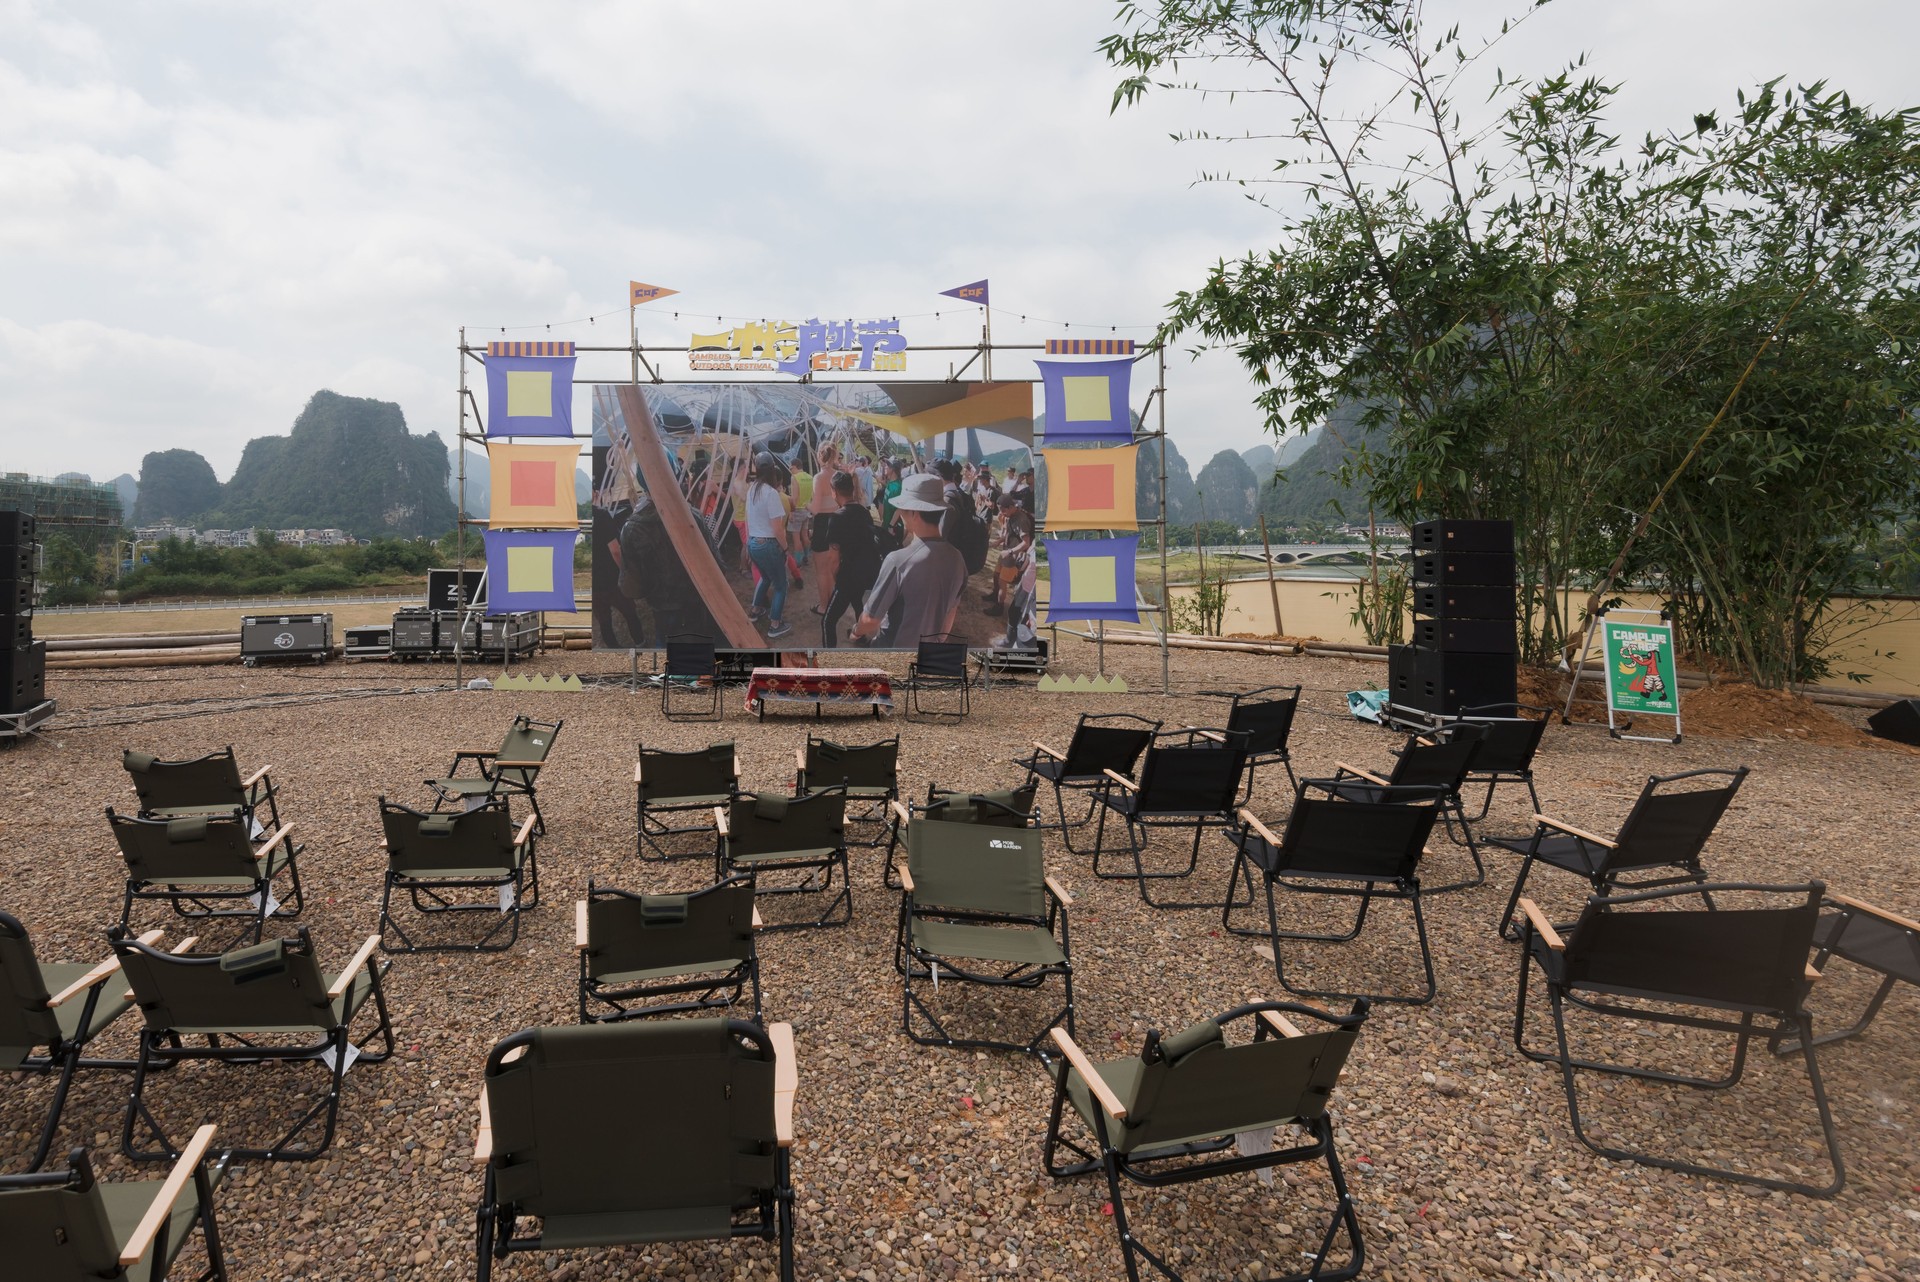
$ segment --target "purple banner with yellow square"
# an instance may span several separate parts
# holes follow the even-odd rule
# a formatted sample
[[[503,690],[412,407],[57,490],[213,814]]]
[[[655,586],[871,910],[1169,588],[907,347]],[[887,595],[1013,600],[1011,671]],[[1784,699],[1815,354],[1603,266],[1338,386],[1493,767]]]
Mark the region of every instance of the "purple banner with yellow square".
[[[1049,623],[1077,620],[1139,621],[1135,582],[1135,567],[1138,539],[1137,534],[1104,539],[1073,539],[1046,537],[1049,600],[1047,618]]]
[[[1131,360],[1120,360],[1067,362],[1039,360],[1035,362],[1042,376],[1045,401],[1045,437],[1049,444],[1067,441],[1120,445],[1132,442],[1133,434],[1129,406]]]
[[[514,356],[493,354],[486,359],[486,378],[488,397],[485,436],[572,436],[572,406],[575,357]]]
[[[501,615],[526,611],[575,611],[573,560],[577,531],[488,531],[484,533],[488,587],[488,614]]]

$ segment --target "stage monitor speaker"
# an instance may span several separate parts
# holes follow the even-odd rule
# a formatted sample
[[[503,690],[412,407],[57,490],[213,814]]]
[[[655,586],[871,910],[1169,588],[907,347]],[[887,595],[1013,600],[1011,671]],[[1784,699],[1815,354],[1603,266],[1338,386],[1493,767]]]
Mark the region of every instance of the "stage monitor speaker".
[[[1511,586],[1516,582],[1515,559],[1513,553],[1415,553],[1411,576],[1416,584],[1446,587],[1463,586]]]
[[[8,713],[25,712],[44,701],[44,683],[46,643],[41,641],[25,646],[0,649],[0,701],[4,701]]]
[[[1513,655],[1431,651],[1415,646],[1389,647],[1388,665],[1390,701],[1397,705],[1450,716],[1465,710],[1514,705],[1517,700],[1517,671]]]
[[[1415,524],[1411,531],[1411,549],[1416,556],[1429,552],[1510,553],[1514,551],[1513,524],[1506,520],[1432,520]]]
[[[0,547],[31,546],[36,540],[37,522],[32,514],[12,510],[0,511]]]
[[[1502,620],[1511,623],[1516,617],[1517,594],[1513,585],[1509,583],[1502,586],[1417,586],[1412,589],[1412,609],[1415,614],[1450,619]]]
[[[1511,655],[1517,653],[1517,638],[1515,625],[1511,620],[1458,618],[1450,616],[1414,619],[1413,642],[1423,649],[1450,652],[1467,652]]]
[[[1910,698],[1896,702],[1868,717],[1868,726],[1877,737],[1920,747],[1920,699]]]

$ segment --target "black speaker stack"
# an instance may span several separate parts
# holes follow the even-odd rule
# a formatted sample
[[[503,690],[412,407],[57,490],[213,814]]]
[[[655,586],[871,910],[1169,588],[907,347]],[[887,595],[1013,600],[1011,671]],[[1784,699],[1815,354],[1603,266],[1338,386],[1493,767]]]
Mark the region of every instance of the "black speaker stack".
[[[1411,531],[1413,644],[1389,647],[1389,706],[1414,720],[1451,716],[1468,709],[1511,708],[1516,703],[1517,623],[1516,566],[1511,522],[1492,520],[1436,520],[1416,524]]]
[[[36,523],[33,514],[0,510],[0,716],[26,713],[45,702],[45,643],[32,640]]]

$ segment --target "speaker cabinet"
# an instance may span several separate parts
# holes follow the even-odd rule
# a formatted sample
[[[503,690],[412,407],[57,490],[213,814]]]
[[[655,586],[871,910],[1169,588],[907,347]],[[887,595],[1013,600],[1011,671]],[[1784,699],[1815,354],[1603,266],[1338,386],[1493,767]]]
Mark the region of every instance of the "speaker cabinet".
[[[1516,580],[1514,557],[1512,553],[1419,553],[1413,557],[1412,578],[1417,584],[1444,587],[1467,586],[1512,586]]]
[[[8,649],[28,646],[32,641],[32,614],[11,614],[0,611],[0,649]]]
[[[1449,716],[1470,709],[1513,706],[1517,700],[1517,673],[1513,655],[1434,651],[1412,646],[1389,647],[1388,664],[1390,701],[1396,705]]]
[[[46,643],[41,641],[29,645],[0,649],[0,701],[4,701],[8,713],[24,712],[44,701],[44,683]]]
[[[1510,624],[1517,616],[1516,590],[1510,583],[1503,586],[1416,586],[1412,591],[1412,609],[1415,614],[1453,619],[1501,620]]]
[[[1517,653],[1517,639],[1515,626],[1511,620],[1457,618],[1449,616],[1437,618],[1418,618],[1414,620],[1413,643],[1422,649],[1449,652],[1470,652],[1513,655]]]
[[[1414,524],[1410,536],[1412,551],[1416,556],[1430,552],[1511,553],[1515,550],[1512,522],[1504,520],[1432,520]]]
[[[31,615],[33,607],[33,586],[31,580],[25,581],[0,581],[0,617],[9,616],[19,617]]]
[[[1920,699],[1910,698],[1892,704],[1872,714],[1868,719],[1868,726],[1877,737],[1920,747]]]
[[[24,544],[0,544],[0,584],[32,583],[34,576],[34,545]]]
[[[33,514],[10,510],[0,511],[0,547],[31,546],[36,540],[37,523]]]

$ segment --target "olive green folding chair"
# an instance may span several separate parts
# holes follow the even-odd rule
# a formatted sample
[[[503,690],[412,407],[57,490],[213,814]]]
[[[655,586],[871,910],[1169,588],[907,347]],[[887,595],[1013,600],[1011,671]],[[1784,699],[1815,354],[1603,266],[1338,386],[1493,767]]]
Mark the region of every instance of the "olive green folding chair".
[[[563,721],[541,722],[523,714],[514,717],[498,750],[472,749],[458,751],[444,778],[425,780],[436,796],[435,810],[444,805],[471,805],[478,799],[525,797],[534,812],[536,833],[545,836],[546,828],[537,795],[537,778],[563,725]],[[478,774],[461,774],[462,762],[472,761]]]
[[[845,787],[848,803],[862,803],[864,812],[847,816],[849,821],[874,824],[876,835],[870,840],[848,843],[872,849],[887,843],[888,805],[899,798],[898,763],[899,737],[858,745],[844,745],[809,735],[806,746],[795,750],[796,771],[793,792],[797,798],[833,786]]]
[[[1042,836],[1039,830],[911,817],[902,806],[897,814],[906,831],[908,862],[900,874],[904,892],[896,944],[896,968],[903,977],[902,1029],[921,1045],[1013,1050],[1045,1057],[1040,1044],[1057,1023],[1073,1028],[1074,1009],[1067,909],[1073,898],[1058,882],[1044,874]],[[1062,1005],[1025,1041],[953,1036],[933,1008],[941,982],[1038,991],[1056,977],[1062,982]],[[932,993],[914,991],[917,980],[926,982]],[[916,1013],[930,1031],[915,1030]]]
[[[766,931],[845,925],[852,919],[852,902],[845,825],[845,789],[837,785],[794,799],[771,793],[741,793],[726,808],[716,807],[714,813],[721,835],[716,881],[753,873],[758,898],[799,895],[820,896],[820,909],[813,918],[767,924]],[[768,886],[769,874],[781,878],[782,884]]]
[[[1042,1159],[1048,1174],[1058,1179],[1104,1170],[1127,1277],[1138,1282],[1141,1261],[1175,1282],[1180,1276],[1166,1258],[1174,1252],[1148,1248],[1135,1235],[1125,1207],[1122,1179],[1156,1189],[1257,1170],[1267,1182],[1273,1167],[1323,1160],[1334,1193],[1334,1208],[1306,1271],[1283,1275],[1287,1279],[1347,1279],[1358,1275],[1365,1261],[1360,1227],[1334,1147],[1335,1124],[1327,1104],[1369,1008],[1362,999],[1344,1017],[1295,1003],[1251,1002],[1166,1037],[1149,1030],[1139,1055],[1094,1062],[1061,1027],[1051,1031],[1060,1056],[1054,1064],[1054,1093]],[[1062,1128],[1069,1105],[1088,1135],[1077,1143]],[[1244,1020],[1252,1035],[1230,1044],[1226,1030]],[[1278,1129],[1285,1127],[1298,1142],[1282,1148]],[[1334,1254],[1342,1228],[1348,1241],[1344,1253]],[[1293,1020],[1312,1020],[1307,1031]]]
[[[78,1069],[132,1069],[135,1061],[90,1058],[83,1055],[89,1043],[131,1006],[120,985],[107,986],[120,969],[117,956],[97,964],[39,962],[26,928],[12,916],[0,911],[0,1070],[57,1076],[53,1096],[28,1170],[39,1170],[51,1150],[72,1080]],[[150,943],[162,936],[156,929],[141,938]]]
[[[212,1197],[226,1176],[229,1154],[211,1150],[216,1128],[206,1124],[196,1131],[164,1180],[98,1182],[85,1149],[73,1149],[66,1169],[0,1177],[0,1275],[26,1282],[96,1282],[100,1279],[155,1282],[165,1279],[198,1224],[207,1263],[197,1282],[228,1278]]]
[[[689,855],[711,857],[717,841],[717,830],[708,820],[714,806],[728,804],[739,790],[740,764],[734,742],[728,741],[685,752],[651,749],[639,743],[634,778],[637,796],[638,852],[642,859],[659,862]],[[706,839],[705,844],[694,850],[670,849],[667,841],[690,837]],[[704,822],[687,824],[678,822],[681,817],[696,815]]]
[[[379,798],[388,864],[380,909],[381,948],[388,952],[503,952],[516,941],[522,912],[539,906],[536,818],[530,815],[514,831],[505,797],[492,798],[465,812],[421,812]],[[495,919],[477,939],[429,943],[411,937],[391,910],[395,891],[405,891],[416,911],[430,920],[444,914],[491,914]]]
[[[499,1041],[487,1058],[474,1158],[487,1164],[477,1220],[478,1280],[488,1282],[495,1262],[512,1254],[622,1245],[753,1238],[777,1241],[780,1279],[793,1282],[793,1191],[789,1163],[797,1073],[791,1026],[712,1017],[538,1028]],[[522,1231],[522,1220],[539,1219],[538,1233]],[[548,1272],[536,1264],[528,1276]]]
[[[982,792],[968,792],[945,789],[930,783],[926,802],[890,807],[889,816],[888,854],[883,869],[883,882],[888,889],[899,889],[897,860],[904,837],[904,825],[916,814],[941,822],[973,823],[1012,828],[1037,827],[1035,808],[1038,780],[1030,779],[1017,788]]]
[[[323,974],[304,926],[293,940],[274,940],[214,956],[186,956],[191,939],[169,953],[112,929],[109,936],[144,1022],[122,1134],[122,1151],[135,1160],[177,1159],[182,1152],[169,1137],[148,1096],[152,1077],[161,1073],[171,1081],[168,1089],[190,1094],[197,1074],[167,1072],[187,1063],[209,1061],[223,1065],[315,1065],[326,1075],[326,1091],[274,1140],[250,1146],[227,1146],[233,1157],[293,1161],[314,1160],[326,1152],[334,1135],[345,1073],[354,1062],[381,1063],[390,1057],[396,1044],[381,982],[383,966],[371,960],[380,938],[370,935],[338,974]],[[381,1039],[383,1050],[365,1049],[353,1041],[355,1026],[369,1009],[375,1018],[360,1040]],[[136,1126],[143,1130],[139,1143],[156,1147],[136,1147]],[[247,1089],[260,1085],[256,1075]]]
[[[755,930],[759,924],[752,876],[741,876],[689,894],[638,894],[588,883],[587,898],[576,902],[576,946],[580,956],[579,1017],[582,1024],[729,1007],[751,990],[752,1019],[760,1021],[761,1010]]]
[[[195,815],[240,812],[252,822],[251,835],[258,836],[281,825],[277,809],[277,788],[271,777],[272,765],[261,767],[243,779],[231,745],[198,758],[168,761],[131,748],[123,750],[122,763],[131,780],[139,800],[138,814],[149,817],[170,818]]]
[[[238,813],[207,813],[169,818],[123,817],[108,806],[105,811],[127,869],[120,926],[129,926],[135,901],[165,901],[179,917],[197,922],[229,921],[239,928],[230,943],[260,939],[267,919],[285,920],[299,916],[304,904],[297,859],[303,848],[291,838],[292,824],[282,825],[256,845],[250,838],[250,820]],[[284,874],[289,898],[284,904],[275,895],[274,885]]]

